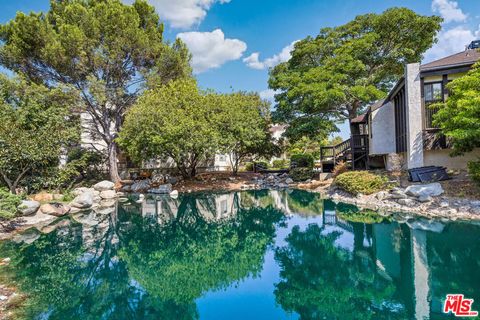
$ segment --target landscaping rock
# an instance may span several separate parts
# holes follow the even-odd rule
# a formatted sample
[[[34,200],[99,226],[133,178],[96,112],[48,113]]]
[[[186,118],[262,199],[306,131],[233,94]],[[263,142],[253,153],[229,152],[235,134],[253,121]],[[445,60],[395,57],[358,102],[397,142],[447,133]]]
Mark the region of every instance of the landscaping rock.
[[[434,199],[432,197],[427,195],[428,196],[423,196],[423,195],[419,197],[418,198],[417,200],[422,203],[425,203],[430,202]]]
[[[134,183],[131,187],[131,192],[138,193],[146,192],[147,190],[151,188],[151,184],[149,179],[144,179],[146,180],[141,180]]]
[[[407,199],[409,198],[405,199],[398,199],[397,202],[398,204],[410,207],[414,205],[415,205],[415,200],[411,199]]]
[[[174,185],[178,183],[178,179],[176,177],[168,176],[167,177],[167,178],[165,182],[169,184]]]
[[[62,194],[55,194],[43,192],[40,192],[40,193],[30,196],[30,199],[35,201],[42,202],[52,201],[56,200],[60,200],[64,197],[63,196]]]
[[[170,194],[172,191],[172,185],[170,184],[163,184],[165,185],[161,185],[157,188],[151,189],[148,190],[149,193],[160,194]]]
[[[23,200],[20,205],[17,209],[19,213],[23,216],[25,216],[32,215],[36,213],[40,207],[40,203],[38,201],[28,200]]]
[[[408,198],[407,194],[401,190],[395,190],[391,192],[389,196],[390,199],[404,199]]]
[[[378,192],[375,196],[376,199],[380,201],[382,201],[388,197],[389,195],[388,193],[384,191],[379,191],[381,192]]]
[[[180,193],[176,190],[174,190],[170,193],[170,197],[175,198],[177,198],[179,194]]]
[[[100,193],[100,198],[103,199],[113,199],[117,197],[117,193],[113,190],[105,190]]]
[[[406,188],[405,192],[408,196],[409,195],[417,197],[426,196],[438,196],[444,193],[444,191],[440,183],[430,183],[432,184],[416,185],[412,185]]]
[[[79,188],[74,189],[72,193],[76,196],[78,196],[86,192],[94,193],[92,192],[96,191],[92,188],[81,187]]]
[[[123,185],[120,189],[121,192],[131,192],[131,185]]]
[[[84,192],[76,197],[70,204],[71,207],[82,209],[88,208],[92,206],[94,201],[94,197],[93,192]]]
[[[113,190],[115,186],[115,185],[113,182],[104,180],[98,183],[93,186],[94,189],[101,192],[104,191],[109,190]]]
[[[156,185],[163,184],[165,181],[165,176],[161,174],[154,174],[151,179],[151,183]]]
[[[116,202],[116,200],[114,199],[106,199],[99,202],[98,206],[100,209],[105,208],[110,208],[115,206]]]
[[[40,211],[44,214],[56,216],[58,217],[66,215],[70,210],[71,209],[69,206],[59,203],[46,203],[48,204],[44,204],[40,207]]]
[[[285,181],[286,184],[290,184],[294,183],[293,179],[289,178],[288,177]]]

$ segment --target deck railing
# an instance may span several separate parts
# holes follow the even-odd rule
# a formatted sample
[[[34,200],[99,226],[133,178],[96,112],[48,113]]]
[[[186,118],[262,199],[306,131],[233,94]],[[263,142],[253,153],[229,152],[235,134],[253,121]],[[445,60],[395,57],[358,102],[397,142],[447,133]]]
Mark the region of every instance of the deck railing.
[[[332,161],[335,165],[341,158],[342,160],[346,159],[347,155],[352,152],[361,151],[368,152],[368,134],[360,134],[358,135],[352,135],[351,138],[344,141],[334,146],[324,146],[320,148],[320,157],[321,161]]]

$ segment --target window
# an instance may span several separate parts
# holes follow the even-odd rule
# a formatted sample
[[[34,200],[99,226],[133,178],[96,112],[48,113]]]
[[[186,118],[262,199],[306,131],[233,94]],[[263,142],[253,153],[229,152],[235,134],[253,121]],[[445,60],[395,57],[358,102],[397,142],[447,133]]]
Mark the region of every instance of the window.
[[[434,102],[443,101],[443,91],[442,84],[443,83],[440,82],[436,83],[429,83],[424,85],[424,95],[425,103],[429,103]]]

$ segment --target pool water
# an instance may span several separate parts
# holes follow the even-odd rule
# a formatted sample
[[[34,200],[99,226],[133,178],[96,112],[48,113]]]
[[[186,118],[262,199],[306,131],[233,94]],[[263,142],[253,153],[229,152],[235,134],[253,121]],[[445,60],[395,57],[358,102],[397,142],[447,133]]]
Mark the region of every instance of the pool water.
[[[281,191],[252,191],[236,193],[204,193],[180,195],[179,199],[163,198],[148,198],[142,201],[134,197],[111,210],[100,210],[75,214],[41,230],[31,229],[9,241],[0,242],[0,258],[10,257],[11,261],[7,266],[0,266],[1,279],[12,283],[29,298],[17,312],[16,318],[35,319],[206,319],[210,320],[265,319],[452,319],[453,315],[442,314],[442,308],[447,293],[459,293],[474,299],[473,309],[480,310],[480,226],[473,223],[428,221],[400,215],[386,218],[371,212],[361,212],[355,207],[321,199],[318,194],[295,190]]]

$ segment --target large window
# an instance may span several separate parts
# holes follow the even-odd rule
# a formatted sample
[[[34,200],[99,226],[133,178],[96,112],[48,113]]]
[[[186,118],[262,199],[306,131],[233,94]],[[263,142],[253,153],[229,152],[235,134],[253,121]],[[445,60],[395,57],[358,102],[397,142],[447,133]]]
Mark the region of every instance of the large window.
[[[441,102],[444,100],[443,86],[442,82],[436,82],[434,83],[430,83],[424,84],[424,90],[425,112],[425,124],[424,122],[425,129],[435,129],[435,126],[433,124],[433,115],[439,110],[436,108],[432,108],[430,105],[434,103]]]

